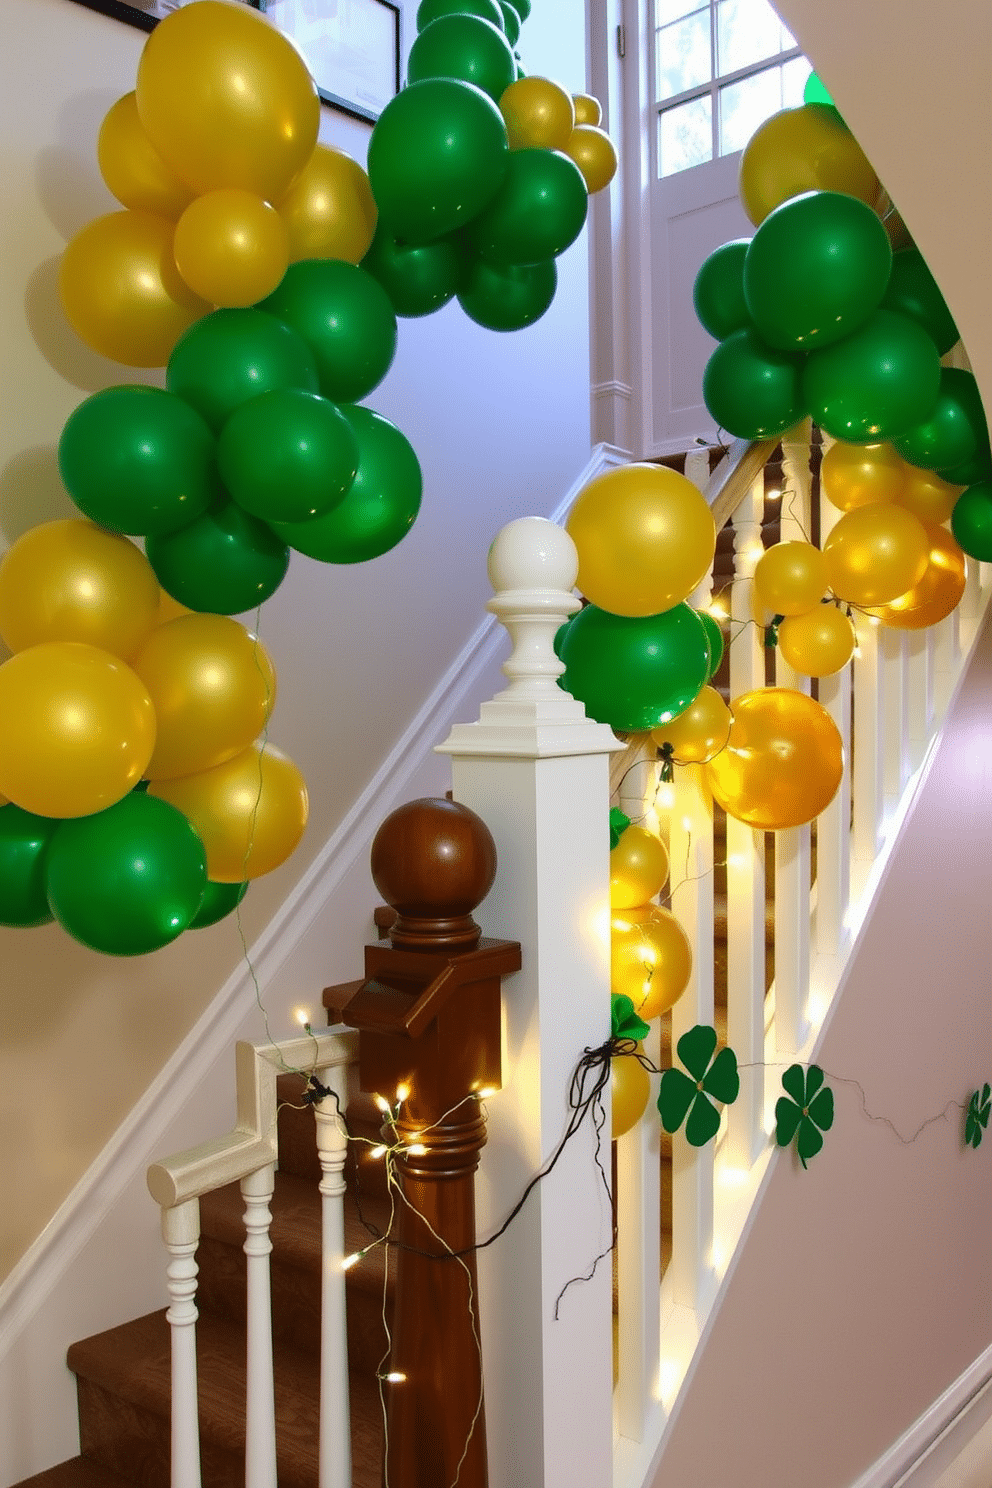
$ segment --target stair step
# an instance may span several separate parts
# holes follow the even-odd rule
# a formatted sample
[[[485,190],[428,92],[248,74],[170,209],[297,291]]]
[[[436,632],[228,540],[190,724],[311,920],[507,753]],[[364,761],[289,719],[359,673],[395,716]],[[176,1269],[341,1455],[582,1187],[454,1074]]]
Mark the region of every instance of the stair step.
[[[134,1478],[122,1478],[107,1468],[86,1457],[76,1457],[21,1482],[14,1488],[135,1488]]]

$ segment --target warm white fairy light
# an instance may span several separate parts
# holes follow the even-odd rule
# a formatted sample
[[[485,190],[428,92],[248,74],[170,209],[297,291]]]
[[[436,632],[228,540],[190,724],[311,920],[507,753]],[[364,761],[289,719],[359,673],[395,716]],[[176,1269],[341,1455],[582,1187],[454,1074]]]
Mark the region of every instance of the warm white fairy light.
[[[380,1111],[385,1114],[389,1113],[391,1109],[390,1105],[383,1096],[379,1094],[374,1094],[373,1099],[375,1104]]]
[[[674,785],[670,782],[664,782],[659,786],[657,796],[657,806],[661,809],[671,810],[674,805],[675,799]]]
[[[411,1092],[409,1084],[405,1082],[401,1082],[396,1089],[396,1100],[398,1104],[401,1104],[409,1098]]]
[[[771,501],[780,500],[783,494],[781,490],[773,490],[765,492],[765,499]]]
[[[722,621],[728,618],[728,610],[724,602],[720,599],[716,599],[711,602],[708,608],[708,612],[712,618],[718,621]]]
[[[385,1145],[378,1145],[372,1149],[369,1155],[374,1159],[380,1159],[385,1156],[388,1149]]]
[[[483,1086],[477,1093],[478,1098],[484,1100],[493,1097],[497,1092],[497,1087],[493,1086]]]
[[[365,1252],[357,1252],[343,1258],[341,1262],[341,1269],[347,1271],[356,1264],[362,1257]]]
[[[310,1010],[304,1007],[299,1007],[294,1010],[294,1018],[298,1025],[305,1030],[309,1029],[310,1025]]]
[[[388,1384],[404,1383],[407,1379],[407,1375],[399,1371],[391,1371],[383,1377]]]
[[[416,1143],[407,1144],[405,1150],[408,1154],[420,1156],[426,1154],[428,1150],[426,1145],[420,1142]]]

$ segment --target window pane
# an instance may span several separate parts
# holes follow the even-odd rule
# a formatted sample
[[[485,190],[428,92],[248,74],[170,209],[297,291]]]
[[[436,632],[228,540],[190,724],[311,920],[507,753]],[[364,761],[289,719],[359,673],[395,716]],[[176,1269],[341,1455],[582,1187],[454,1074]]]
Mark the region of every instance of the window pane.
[[[655,27],[661,27],[686,16],[700,8],[700,0],[656,0],[655,9]]]
[[[710,81],[712,77],[712,66],[709,10],[703,10],[656,32],[657,89],[656,98],[661,101]]]
[[[791,108],[802,106],[804,100],[804,90],[812,69],[808,59],[802,56],[782,65],[782,107]]]
[[[658,140],[659,162],[659,176],[666,177],[712,159],[712,97],[708,94],[666,111],[660,115]]]
[[[778,17],[767,0],[717,0],[717,39],[718,75],[722,76],[776,55],[783,49],[783,35],[787,35]]]
[[[782,108],[781,67],[773,67],[720,89],[720,154],[725,155],[744,148],[759,125]]]

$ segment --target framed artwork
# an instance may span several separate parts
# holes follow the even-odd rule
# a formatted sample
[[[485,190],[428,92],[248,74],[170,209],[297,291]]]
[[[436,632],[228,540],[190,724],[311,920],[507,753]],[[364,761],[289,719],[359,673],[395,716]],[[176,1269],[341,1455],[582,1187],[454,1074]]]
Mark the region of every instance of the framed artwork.
[[[390,0],[242,0],[251,7],[265,12],[270,20],[291,39],[304,56],[316,82],[322,102],[359,119],[374,122],[400,86],[400,9]],[[89,8],[149,32],[166,15],[179,7],[183,0],[76,0]]]

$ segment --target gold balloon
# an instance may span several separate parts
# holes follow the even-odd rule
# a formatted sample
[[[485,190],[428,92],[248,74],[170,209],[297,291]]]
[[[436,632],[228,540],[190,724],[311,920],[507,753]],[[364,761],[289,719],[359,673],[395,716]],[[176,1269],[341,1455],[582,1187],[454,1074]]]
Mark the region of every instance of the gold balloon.
[[[921,579],[912,589],[885,606],[870,610],[887,626],[896,629],[917,630],[936,624],[951,614],[960,601],[965,589],[967,574],[965,555],[951,534],[943,527],[932,525],[927,528],[930,545],[929,563]]]
[[[916,585],[922,577],[928,563],[930,546],[926,529],[920,521],[904,508],[891,503],[878,503],[856,509],[845,514],[831,531],[823,547],[831,589],[840,598],[859,607],[887,604]]]
[[[602,106],[594,96],[582,93],[572,94],[574,109],[575,123],[599,127],[602,122]]]
[[[870,504],[900,500],[906,488],[909,469],[892,445],[885,443],[855,445],[838,441],[827,451],[822,460],[820,476],[822,488],[831,504],[842,511],[849,511]]]
[[[684,930],[671,912],[656,904],[615,911],[611,917],[611,992],[629,997],[642,1018],[649,1019],[659,1015],[674,1005],[687,987],[692,972],[692,949]]]
[[[704,686],[693,702],[670,722],[652,730],[652,739],[658,746],[671,745],[675,762],[680,764],[705,763],[727,744],[731,723],[731,713],[721,694],[712,687]]]
[[[318,144],[309,162],[278,204],[278,212],[287,230],[290,262],[322,258],[338,259],[357,265],[368,251],[375,233],[378,213],[367,175],[360,165],[345,153],[331,146]]]
[[[181,778],[156,781],[149,786],[149,793],[176,806],[192,823],[206,848],[208,877],[215,882],[240,883],[272,871],[288,858],[302,838],[308,815],[307,789],[299,770],[290,759],[273,746],[257,742],[232,759],[209,770]]]
[[[851,620],[837,606],[821,604],[809,612],[784,619],[778,629],[778,645],[783,658],[796,672],[813,677],[829,676],[838,671],[851,659],[856,645],[856,635]]]
[[[536,76],[528,76],[518,80],[509,86],[500,97],[499,106],[506,125],[510,149],[539,148],[565,150],[575,124],[575,108],[571,95],[563,88],[549,79]]]
[[[905,464],[906,477],[905,486],[895,501],[926,524],[940,525],[949,519],[963,487],[949,484],[933,471],[918,468]]]
[[[618,156],[612,141],[603,130],[589,125],[576,125],[562,149],[576,163],[582,175],[589,193],[593,194],[605,188],[613,178],[618,167]]]
[[[802,614],[818,605],[828,587],[827,566],[822,552],[812,544],[800,541],[780,542],[767,550],[756,565],[754,576],[754,593],[757,600],[772,613],[786,616]]]
[[[138,65],[136,95],[140,120],[157,149],[178,176],[199,193],[236,186],[272,202],[280,200],[309,159],[316,143],[321,109],[316,87],[298,50],[270,23],[248,6],[200,0],[169,13],[148,37]]]
[[[610,904],[613,909],[636,908],[645,905],[659,893],[668,877],[669,862],[667,849],[659,837],[642,827],[633,824],[624,830],[616,846],[610,853]]]
[[[183,278],[195,293],[221,307],[249,307],[271,294],[282,280],[289,262],[288,232],[277,211],[259,197],[241,189],[225,188],[201,195],[188,207],[176,225],[174,241],[175,262]]]
[[[0,667],[0,791],[22,808],[37,815],[71,819],[103,810],[124,797],[139,781],[155,746],[155,714],[144,685],[123,661],[103,650],[81,642],[49,642],[19,652]]]
[[[63,255],[59,277],[60,296],[69,323],[86,344],[107,357],[127,365],[147,367],[164,366],[181,334],[212,307],[189,289],[175,265],[172,248],[175,224],[165,218],[141,212],[125,211],[94,219],[72,238]]]
[[[193,199],[194,192],[180,180],[162,158],[145,132],[138,115],[135,94],[131,91],[114,104],[105,117],[98,136],[97,152],[100,171],[110,191],[126,207],[176,220]]]
[[[47,641],[83,641],[130,662],[152,629],[158,612],[159,585],[145,556],[128,540],[87,521],[67,519],[45,523],[26,531],[0,560],[0,635],[13,653]]]
[[[663,466],[634,463],[597,476],[579,495],[565,524],[579,553],[578,588],[592,603],[613,614],[630,617],[654,615],[681,603],[696,587],[712,565],[716,538],[714,519],[703,495],[685,476]]]
[[[772,210],[786,200],[812,190],[834,191],[854,196],[873,207],[879,192],[878,178],[854,138],[833,109],[816,105],[806,105],[774,114],[758,128],[743,151],[740,166],[739,189],[742,206],[753,224],[757,227]]]
[[[155,622],[156,626],[162,625],[180,617],[195,613],[176,600],[163,589],[160,589],[159,596],[158,609]]]
[[[615,1141],[633,1128],[641,1118],[647,1106],[651,1091],[649,1073],[634,1054],[622,1054],[611,1057],[611,1138]],[[643,1045],[638,1043],[637,1054],[643,1053]]]
[[[817,816],[830,803],[841,782],[844,764],[841,736],[829,714],[819,703],[801,692],[782,688],[767,688],[744,694],[731,703],[734,719],[727,747],[704,768],[715,800],[730,815],[760,830],[776,830],[802,825]]]
[[[245,750],[266,726],[274,706],[276,689],[273,666],[260,641],[235,620],[221,615],[195,613],[159,626],[149,637],[133,664],[136,672],[146,686],[154,704],[158,725],[155,749],[144,774],[153,781],[195,774],[220,764]]]

